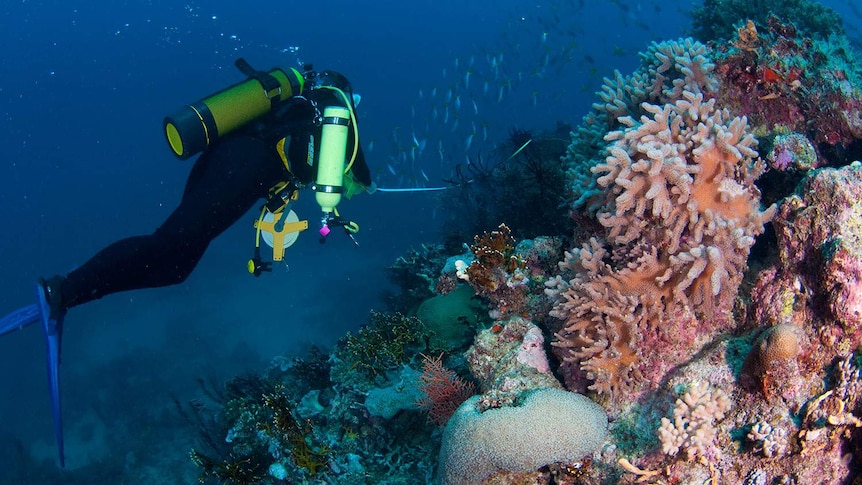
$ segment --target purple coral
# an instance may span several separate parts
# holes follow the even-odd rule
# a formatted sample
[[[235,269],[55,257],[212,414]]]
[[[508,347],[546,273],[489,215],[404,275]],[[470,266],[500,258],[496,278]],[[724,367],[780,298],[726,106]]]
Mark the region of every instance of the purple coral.
[[[817,166],[817,154],[814,147],[808,138],[801,134],[797,133],[790,133],[786,134],[779,134],[774,138],[772,151],[768,154],[767,159],[772,168],[781,171],[791,170],[806,171]]]

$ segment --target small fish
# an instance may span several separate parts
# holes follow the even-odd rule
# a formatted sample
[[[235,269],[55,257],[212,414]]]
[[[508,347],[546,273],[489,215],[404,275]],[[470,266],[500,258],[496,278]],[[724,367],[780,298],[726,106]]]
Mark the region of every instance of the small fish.
[[[458,69],[460,65],[460,61],[458,57],[455,57],[454,60],[454,66],[456,70]]]
[[[420,100],[424,98],[423,91],[421,88],[418,91],[418,96]]]
[[[435,105],[432,109],[432,113],[431,114],[432,120],[436,120],[438,115],[438,111],[436,106]]]
[[[444,109],[444,113],[443,124],[448,124],[449,116],[449,109],[447,105]]]
[[[489,89],[489,85],[488,81],[484,81],[483,86],[483,94],[486,95],[487,95]]]
[[[432,98],[436,97],[437,92],[437,88],[435,87],[434,87],[431,89],[430,96]]]
[[[459,120],[460,119],[456,118],[452,125],[451,131],[454,133],[455,132],[456,132],[459,125]]]
[[[398,175],[395,169],[391,164],[387,164],[388,171],[394,176]]]
[[[488,134],[487,133],[487,126],[485,125],[482,126],[483,136],[483,141],[487,141]]]
[[[461,104],[460,95],[456,95],[454,103],[455,107],[455,112],[460,111]]]
[[[471,101],[473,106],[474,114],[477,115],[478,115],[478,106],[474,98]]]
[[[421,139],[421,141],[420,139],[417,147],[416,147],[418,150],[417,157],[421,158],[423,153],[426,146],[426,139]]]
[[[420,173],[421,175],[427,183],[430,180],[426,173],[425,174],[424,170],[420,169]]]
[[[547,41],[548,36],[548,32],[542,32],[541,37],[541,42],[544,43]]]
[[[501,85],[499,88],[498,92],[497,101],[498,103],[502,101],[504,91],[504,87]]]
[[[450,89],[448,89],[446,93],[445,100],[445,101],[447,104],[452,100],[453,94],[452,90]]]
[[[373,151],[374,145],[374,141],[372,140],[368,142],[367,149],[366,151],[370,153],[371,152]]]
[[[471,134],[467,136],[465,143],[465,150],[469,150],[471,146],[473,141],[474,135],[472,132]]]
[[[470,77],[471,72],[469,70],[467,71],[466,71],[464,79],[465,88],[468,89],[469,89],[469,85]]]

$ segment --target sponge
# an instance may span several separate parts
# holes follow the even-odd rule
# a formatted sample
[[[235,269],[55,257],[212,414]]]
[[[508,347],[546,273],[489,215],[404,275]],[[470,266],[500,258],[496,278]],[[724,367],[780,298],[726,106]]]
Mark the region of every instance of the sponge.
[[[478,484],[498,470],[528,472],[556,462],[574,463],[598,450],[607,436],[608,418],[601,407],[583,395],[556,389],[539,389],[528,393],[519,407],[493,408],[481,413],[475,408],[480,396],[474,396],[463,403],[449,420],[444,431],[438,470],[441,485]]]

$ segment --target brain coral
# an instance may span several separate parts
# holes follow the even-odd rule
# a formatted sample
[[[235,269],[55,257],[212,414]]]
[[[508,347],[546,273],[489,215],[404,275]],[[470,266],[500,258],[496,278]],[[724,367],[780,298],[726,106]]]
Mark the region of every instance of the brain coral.
[[[608,419],[601,407],[582,395],[555,389],[539,389],[528,394],[521,406],[490,409],[480,414],[476,409],[478,395],[464,402],[446,424],[440,453],[439,470],[441,485],[479,484],[497,470],[522,471],[533,471],[545,465],[557,462],[574,463],[598,450],[606,438]]]
[[[592,382],[591,389],[619,398],[633,390],[641,390],[658,381],[668,368],[692,357],[706,339],[731,325],[729,315],[754,239],[774,213],[774,207],[761,212],[759,193],[753,182],[765,169],[755,150],[758,141],[748,132],[746,118],[732,118],[728,111],[716,108],[714,99],[705,100],[702,93],[684,92],[679,100],[662,105],[642,104],[647,114],[636,120],[631,117],[619,118],[625,128],[608,133],[605,139],[611,142],[607,159],[593,168],[603,201],[595,214],[606,233],[570,253],[564,265],[573,275],[552,314],[565,322],[555,343],[565,361]]]

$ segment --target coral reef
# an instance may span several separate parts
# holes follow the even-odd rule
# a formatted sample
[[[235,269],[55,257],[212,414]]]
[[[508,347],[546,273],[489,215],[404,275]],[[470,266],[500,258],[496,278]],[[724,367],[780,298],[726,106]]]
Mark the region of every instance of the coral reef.
[[[679,39],[651,44],[646,52],[641,55],[641,66],[632,75],[626,76],[615,70],[613,79],[605,77],[601,92],[597,93],[600,100],[584,118],[582,124],[571,134],[572,140],[563,159],[568,168],[566,173],[571,187],[572,207],[578,212],[584,205],[589,212],[595,210],[596,202],[592,200],[595,196],[601,197],[602,190],[597,187],[595,175],[591,171],[592,167],[602,162],[607,155],[607,149],[610,144],[605,138],[607,133],[624,127],[621,120],[628,117],[636,119],[645,114],[643,103],[662,105],[680,100],[683,91],[694,93],[712,93],[720,87],[713,73],[714,64],[706,57],[708,51],[705,45],[691,39]],[[576,221],[581,224],[589,222],[579,219],[575,213]]]
[[[806,172],[812,168],[815,168],[817,163],[817,155],[814,147],[808,138],[801,134],[792,132],[778,134],[772,141],[772,150],[767,154],[767,159],[771,168],[779,171],[794,170]]]
[[[800,185],[799,191],[783,202],[774,222],[779,243],[779,261],[774,267],[761,274],[752,292],[751,319],[761,325],[793,324],[801,328],[822,322],[829,323],[829,327],[820,329],[811,337],[830,345],[840,342],[843,349],[856,349],[862,342],[862,258],[862,207],[858,195],[862,189],[862,165],[855,163],[840,169],[821,169],[810,174]]]
[[[774,15],[757,22],[749,21],[748,27],[740,30],[735,42],[718,44],[708,55],[715,64],[715,72],[722,84],[717,96],[720,104],[737,114],[747,116],[753,131],[761,137],[770,138],[794,132],[809,140],[794,140],[800,149],[789,147],[788,154],[800,153],[808,143],[817,151],[817,159],[812,162],[810,154],[804,154],[802,164],[811,167],[844,164],[861,155],[857,140],[862,136],[862,71],[846,37],[837,33],[825,38],[812,38],[795,24],[785,23]],[[779,148],[789,140],[776,140],[775,145]],[[773,166],[779,168],[784,164],[776,158]]]
[[[724,392],[719,389],[711,390],[706,382],[700,381],[692,384],[687,392],[677,401],[673,413],[673,421],[667,418],[662,418],[658,432],[664,454],[672,456],[682,452],[686,460],[691,461],[697,458],[704,463],[720,459],[720,451],[713,445],[717,433],[716,422],[721,421],[731,406],[731,401]]]
[[[207,386],[205,398],[183,413],[199,432],[202,441],[192,454],[193,462],[201,467],[201,483],[233,484],[405,483],[431,483],[441,439],[416,403],[422,397],[420,372],[422,347],[400,337],[407,334],[406,324],[415,325],[419,321],[396,314],[372,314],[367,330],[341,340],[336,348],[327,354],[314,347],[306,357],[280,358],[261,376],[244,376],[230,381],[223,391]],[[380,339],[388,336],[400,341],[386,352],[387,358],[372,356],[374,369],[347,368],[342,358],[359,356],[352,350],[363,341],[379,351]]]
[[[787,399],[764,399],[761,393],[753,393],[736,386],[732,369],[724,363],[725,356],[734,353],[734,340],[725,340],[711,347],[696,360],[682,366],[668,378],[664,388],[671,392],[680,389],[692,389],[691,383],[697,382],[701,389],[687,404],[681,400],[671,407],[673,418],[662,420],[662,425],[656,432],[663,446],[636,460],[622,458],[615,452],[603,457],[610,461],[613,455],[628,473],[619,483],[635,483],[649,478],[651,483],[702,483],[710,479],[715,483],[754,483],[747,480],[756,478],[764,483],[837,484],[851,483],[858,474],[860,430],[860,383],[858,369],[845,357],[825,375],[832,388],[812,388],[813,394]],[[692,455],[677,456],[672,445],[678,442],[696,444]],[[689,423],[699,423],[708,420],[707,433],[698,433]],[[681,427],[675,424],[680,411],[684,411]],[[620,424],[612,425],[612,434],[619,432]],[[694,439],[690,441],[679,440],[687,437]],[[657,400],[654,405],[664,408]]]
[[[759,24],[765,24],[769,16],[777,16],[785,22],[792,23],[808,35],[825,39],[834,34],[843,34],[844,29],[839,14],[829,7],[809,0],[768,0],[760,2],[752,2],[744,0],[705,0],[699,5],[695,6],[692,13],[693,21],[693,35],[703,42],[727,39],[731,37],[741,19],[750,19]]]
[[[560,320],[553,346],[563,361],[557,370],[567,388],[595,396],[611,417],[612,444],[599,453],[582,482],[733,483],[845,483],[858,477],[861,431],[859,373],[854,363],[862,341],[862,231],[860,163],[837,169],[816,168],[842,164],[855,153],[861,133],[856,130],[860,79],[844,37],[805,39],[807,31],[771,18],[740,23],[732,45],[706,46],[690,40],[652,45],[635,75],[606,80],[598,102],[573,137],[567,153],[577,242],[560,264],[561,276],[545,281],[546,293],[557,302],[551,314]],[[754,241],[772,218],[776,240],[762,249],[770,258],[757,263],[758,277],[743,285]],[[769,180],[783,185],[770,189],[770,201],[780,202],[763,210],[756,181],[768,167],[775,173],[799,173]]]
[[[741,374],[741,384],[752,386],[763,393],[765,397],[770,398],[777,394],[791,394],[797,391],[794,387],[795,381],[794,376],[799,373],[797,358],[802,346],[801,338],[805,338],[799,328],[791,324],[779,324],[766,329],[755,342],[744,363]]]
[[[281,359],[261,378],[238,378],[220,400],[220,412],[207,418],[198,408],[189,421],[211,425],[201,438],[213,449],[194,455],[207,480],[231,483],[653,483],[852,483],[862,477],[862,356],[862,163],[848,163],[862,145],[860,71],[832,12],[801,1],[784,2],[773,15],[730,1],[699,17],[717,21],[704,44],[690,38],[651,44],[634,74],[605,79],[598,101],[573,134],[560,168],[550,156],[563,150],[557,134],[536,137],[518,129],[493,157],[473,159],[453,176],[448,198],[468,220],[449,234],[478,234],[465,250],[462,237],[444,247],[423,247],[400,258],[390,272],[403,291],[394,301],[404,312],[418,307],[420,318],[374,313],[368,325],[341,339],[328,355],[318,349],[304,359]],[[536,225],[525,224],[537,204],[547,209],[558,198],[567,198],[571,216],[564,224],[546,224],[559,215],[553,210],[535,211]],[[516,204],[515,189],[530,192],[529,205]],[[486,230],[508,212],[516,223]],[[481,301],[491,320],[479,319],[473,302]],[[768,205],[756,183],[769,185]]]
[[[604,457],[610,463],[615,457],[628,473],[622,483],[644,480],[696,483],[711,479],[729,483],[783,483],[849,483],[857,477],[862,454],[862,386],[856,361],[862,340],[858,286],[862,276],[862,207],[857,194],[862,193],[862,164],[855,163],[840,169],[824,168],[810,172],[793,196],[784,201],[773,221],[778,239],[778,258],[774,265],[761,271],[751,292],[751,301],[737,319],[739,336],[717,338],[695,357],[667,373],[656,393],[612,422],[611,432],[621,446],[628,435],[650,433],[649,416],[671,412],[655,432],[662,446],[660,451],[646,441],[624,449],[620,446]],[[697,412],[697,403],[705,402],[707,385],[713,397],[722,392],[731,405],[712,406],[712,412]],[[666,396],[679,394],[679,389],[688,389],[696,381],[702,389],[670,406]],[[714,416],[703,433],[696,430],[703,422],[691,416]],[[697,446],[678,457],[675,446],[695,446],[695,437]],[[645,453],[638,461],[622,456],[636,453]]]

